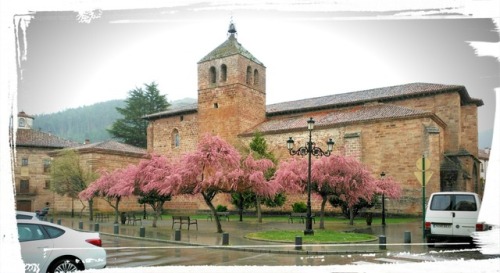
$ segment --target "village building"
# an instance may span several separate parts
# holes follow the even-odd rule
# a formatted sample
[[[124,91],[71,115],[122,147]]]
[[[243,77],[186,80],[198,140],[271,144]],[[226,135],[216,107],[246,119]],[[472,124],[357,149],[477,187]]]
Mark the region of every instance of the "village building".
[[[70,149],[76,151],[79,155],[80,162],[87,170],[97,172],[101,169],[112,170],[125,167],[131,164],[137,165],[146,155],[147,150],[111,140],[93,143],[86,139],[84,144],[63,139],[52,134],[33,129],[33,117],[21,111],[18,115],[18,129],[15,136],[15,153],[14,176],[16,188],[15,197],[17,210],[26,211],[33,211],[41,209],[49,203],[49,214],[66,213],[72,212],[79,213],[83,206],[82,202],[57,194],[50,190],[51,178],[50,168],[52,160],[57,157],[63,149]],[[121,200],[120,208],[126,211],[143,211],[143,206],[137,203],[137,197],[131,197]],[[95,198],[94,203],[95,211],[112,212],[112,207],[100,198]]]
[[[237,41],[236,27],[231,22],[227,39],[198,62],[198,103],[144,116],[148,122],[148,151],[176,159],[184,153],[195,149],[199,139],[205,134],[218,135],[239,149],[247,146],[256,132],[262,133],[272,153],[281,161],[290,158],[286,144],[289,137],[293,137],[296,147],[305,145],[308,140],[307,121],[311,117],[316,121],[312,139],[318,146],[326,148],[326,143],[331,137],[335,142],[333,153],[356,158],[371,169],[374,175],[384,173],[395,178],[403,189],[403,198],[397,201],[389,201],[386,207],[390,213],[421,214],[423,186],[415,176],[416,172],[421,173],[417,161],[425,157],[430,163],[426,170],[428,180],[425,189],[427,198],[433,192],[452,190],[480,192],[480,162],[478,158],[478,139],[477,108],[484,104],[482,100],[471,98],[464,86],[426,83],[413,83],[361,91],[266,105],[266,67]],[[194,209],[206,209],[204,201],[176,196],[172,202],[167,202],[166,207],[180,207]],[[281,210],[290,211],[292,203],[307,200],[304,196],[288,196],[287,204]],[[225,196],[213,203],[229,205],[229,197]],[[313,202],[313,210],[319,209],[319,202]]]

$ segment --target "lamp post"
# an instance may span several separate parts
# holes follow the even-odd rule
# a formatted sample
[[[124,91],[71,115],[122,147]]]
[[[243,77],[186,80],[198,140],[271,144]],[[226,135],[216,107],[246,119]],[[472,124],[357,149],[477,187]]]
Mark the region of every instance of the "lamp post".
[[[382,196],[382,226],[385,226],[386,225],[385,218],[385,195],[383,191]],[[385,173],[383,172],[380,175],[382,180],[385,176]]]
[[[311,198],[311,156],[313,155],[317,157],[322,156],[329,156],[333,149],[334,141],[330,138],[327,144],[327,151],[323,151],[321,148],[317,147],[312,141],[312,132],[314,128],[314,124],[315,122],[312,117],[307,121],[307,126],[309,133],[309,140],[306,144],[306,146],[299,147],[297,150],[293,150],[294,142],[291,136],[287,142],[287,147],[289,151],[290,155],[298,155],[303,156],[307,154],[308,156],[308,169],[307,192],[307,205],[306,224],[306,228],[304,231],[304,235],[314,235],[314,232],[312,228]]]

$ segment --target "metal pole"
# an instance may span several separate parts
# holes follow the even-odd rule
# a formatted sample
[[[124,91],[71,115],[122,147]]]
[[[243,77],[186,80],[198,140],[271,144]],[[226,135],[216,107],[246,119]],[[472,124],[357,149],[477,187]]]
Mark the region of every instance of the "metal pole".
[[[383,192],[382,197],[382,225],[384,226],[386,225],[385,218],[385,195]]]
[[[425,237],[425,180],[425,155],[423,155],[422,158],[422,187],[423,185],[422,192],[422,232],[424,239]]]
[[[307,188],[308,186],[307,193],[308,197],[307,204],[306,228],[305,232],[304,230],[304,235],[314,235],[314,232],[312,228],[312,224],[311,201],[311,166],[312,144],[312,130],[309,130],[309,134],[308,151],[308,179]]]

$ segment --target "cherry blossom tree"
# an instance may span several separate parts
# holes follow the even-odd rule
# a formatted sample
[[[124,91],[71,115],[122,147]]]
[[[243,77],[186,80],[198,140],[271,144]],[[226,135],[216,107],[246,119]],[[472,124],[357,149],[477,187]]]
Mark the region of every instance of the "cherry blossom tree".
[[[268,159],[256,160],[251,156],[247,157],[241,164],[241,156],[237,150],[219,137],[205,134],[199,142],[196,150],[183,156],[179,170],[182,179],[176,182],[172,179],[171,187],[168,186],[166,190],[162,189],[160,193],[169,192],[176,194],[201,194],[205,202],[214,216],[218,234],[223,232],[220,221],[212,201],[218,193],[224,193],[243,192],[251,189],[257,193],[264,196],[268,196],[274,188],[266,182],[263,172],[273,165]]]
[[[311,167],[311,191],[320,196],[322,201],[320,215],[320,229],[324,229],[324,216],[325,206],[328,198],[334,196],[346,204],[349,209],[350,215],[350,224],[353,224],[353,220],[354,216],[352,207],[362,200],[371,200],[374,194],[386,191],[397,196],[397,190],[398,184],[391,180],[386,180],[382,182],[374,178],[369,169],[353,158],[334,155],[313,160]],[[275,175],[274,180],[281,185],[281,187],[289,193],[306,193],[307,183],[308,164],[307,159],[303,158],[298,159],[295,158],[281,163]]]
[[[133,165],[130,165],[121,169],[117,169],[113,171],[108,171],[103,169],[99,170],[101,176],[83,191],[79,193],[79,197],[83,200],[89,200],[95,197],[101,197],[115,210],[115,223],[118,223],[119,213],[119,204],[122,198],[134,194],[134,188],[135,178],[137,171],[137,166]]]
[[[141,161],[138,166],[138,170],[136,176],[136,187],[135,194],[139,196],[139,203],[149,204],[154,210],[152,227],[157,227],[157,221],[163,210],[164,203],[171,200],[172,190],[172,185],[178,184],[180,180],[180,175],[176,172],[177,168],[174,163],[170,162],[166,157],[154,154],[150,159],[144,160]]]

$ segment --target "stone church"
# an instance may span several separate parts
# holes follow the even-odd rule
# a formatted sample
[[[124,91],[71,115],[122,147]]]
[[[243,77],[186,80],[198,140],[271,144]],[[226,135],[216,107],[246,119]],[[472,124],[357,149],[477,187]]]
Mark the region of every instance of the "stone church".
[[[331,137],[335,142],[333,153],[356,158],[371,169],[375,176],[383,173],[396,179],[403,187],[403,197],[398,201],[388,200],[388,212],[420,215],[422,206],[422,186],[414,172],[421,172],[417,167],[417,161],[424,156],[430,164],[426,171],[428,179],[425,189],[427,198],[432,192],[452,190],[482,192],[479,175],[477,108],[483,104],[483,100],[471,98],[464,86],[426,83],[413,83],[361,91],[266,105],[266,67],[238,42],[235,25],[231,23],[228,32],[228,39],[198,61],[198,103],[144,116],[148,122],[148,151],[174,158],[195,149],[198,141],[203,134],[208,133],[220,136],[239,149],[247,147],[256,131],[263,134],[271,151],[282,161],[290,158],[286,143],[290,136],[295,140],[295,148],[305,145],[308,140],[307,120],[312,117],[315,121],[313,140],[318,146],[326,149],[326,143]],[[289,210],[293,202],[306,200],[303,196],[288,197],[288,203],[282,210]],[[203,202],[190,202],[188,207],[205,210]],[[313,210],[319,208],[319,203],[313,201]]]

